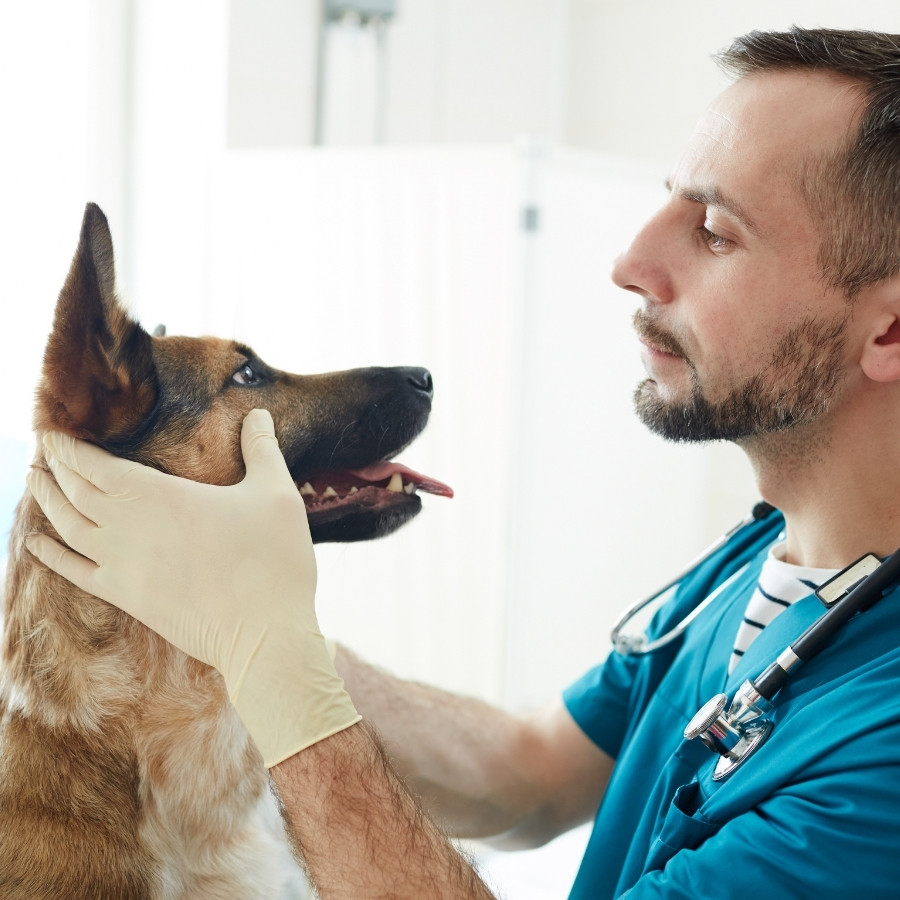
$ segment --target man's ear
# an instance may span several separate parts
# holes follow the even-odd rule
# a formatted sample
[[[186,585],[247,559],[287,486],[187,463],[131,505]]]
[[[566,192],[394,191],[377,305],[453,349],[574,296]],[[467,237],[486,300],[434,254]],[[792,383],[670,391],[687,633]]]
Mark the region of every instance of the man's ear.
[[[100,208],[89,203],[84,213],[79,244],[57,304],[53,327],[44,355],[43,374],[38,390],[35,424],[39,430],[54,429],[100,443],[126,435],[135,430],[154,408],[157,396],[157,382],[150,337],[137,323],[130,319],[116,298],[113,247],[107,220]]]
[[[861,365],[866,376],[874,381],[884,383],[900,380],[900,313],[894,314],[887,313],[877,324],[863,351]]]

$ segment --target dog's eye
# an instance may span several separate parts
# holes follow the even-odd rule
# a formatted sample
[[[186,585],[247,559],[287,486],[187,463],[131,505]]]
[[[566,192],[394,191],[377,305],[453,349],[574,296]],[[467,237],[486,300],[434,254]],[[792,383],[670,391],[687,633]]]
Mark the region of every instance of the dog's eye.
[[[250,364],[244,364],[233,374],[232,379],[235,383],[243,385],[252,385],[259,382],[260,377]]]

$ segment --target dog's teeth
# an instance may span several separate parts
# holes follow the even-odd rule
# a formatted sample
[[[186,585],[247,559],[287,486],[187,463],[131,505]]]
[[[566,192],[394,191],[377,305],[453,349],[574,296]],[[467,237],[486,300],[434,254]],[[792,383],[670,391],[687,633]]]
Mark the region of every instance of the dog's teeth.
[[[348,494],[352,494],[357,493],[359,489],[355,486],[352,486],[348,492]]]
[[[404,486],[404,492],[411,495],[415,492],[416,488],[414,483],[410,482]]]
[[[331,486],[327,486],[324,492],[323,491],[323,496],[328,497],[337,497],[338,495],[337,491]]]
[[[392,476],[387,486],[387,490],[393,492],[403,492],[403,487],[402,478],[399,472],[395,472]]]
[[[309,482],[305,482],[301,487],[299,491],[301,495],[306,496],[312,496],[316,494],[315,490]]]

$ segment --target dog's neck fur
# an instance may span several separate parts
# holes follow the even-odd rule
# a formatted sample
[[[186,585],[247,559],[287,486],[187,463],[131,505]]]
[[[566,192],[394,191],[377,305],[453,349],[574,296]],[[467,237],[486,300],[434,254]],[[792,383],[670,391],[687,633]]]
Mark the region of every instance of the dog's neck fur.
[[[26,534],[53,530],[30,495],[19,506],[11,540],[6,585],[2,675],[0,679],[0,884],[21,885],[4,897],[37,896],[36,883],[52,884],[61,897],[107,897],[89,884],[113,884],[116,898],[235,898],[280,896],[281,875],[263,861],[281,853],[257,821],[267,779],[258,752],[231,705],[219,673],[183,654],[120,611],[78,589],[37,562],[23,546]],[[95,861],[98,872],[84,873],[84,860]]]

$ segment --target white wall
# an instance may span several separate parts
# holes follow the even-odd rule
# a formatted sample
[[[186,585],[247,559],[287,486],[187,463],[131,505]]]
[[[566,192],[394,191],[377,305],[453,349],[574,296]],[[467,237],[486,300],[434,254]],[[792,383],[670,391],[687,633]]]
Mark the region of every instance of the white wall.
[[[760,0],[752,4],[722,4],[716,0],[696,0],[690,4],[654,0],[399,0],[397,16],[388,31],[388,143],[494,142],[511,140],[520,133],[540,134],[558,144],[671,164],[704,105],[726,82],[709,57],[735,36],[756,28],[787,28],[792,24],[898,30],[895,0]],[[314,83],[319,3],[315,0],[230,0],[228,134],[233,146],[302,146],[311,142],[315,92]]]
[[[0,218],[0,334],[3,338],[7,382],[0,419],[0,435],[11,434],[30,439],[32,395],[55,302],[77,242],[79,225],[88,183],[88,129],[91,113],[88,90],[91,53],[88,0],[54,3],[54,28],[47,28],[47,11],[37,3],[0,7],[0,195],[3,209]]]
[[[524,132],[563,138],[567,27],[566,6],[556,0],[399,0],[397,16],[387,30],[388,74],[386,136],[387,143],[502,142]],[[316,0],[230,0],[228,134],[231,147],[271,147],[302,146],[312,142],[315,98],[315,77],[320,3]],[[364,46],[331,48],[331,53],[342,52],[345,65],[329,70],[334,101],[340,102],[353,92],[367,92],[367,70],[354,67],[354,55],[370,60],[370,51]],[[344,143],[339,133],[333,142]]]
[[[229,0],[227,132],[228,145],[234,147],[279,147],[302,146],[312,144],[316,87],[316,60],[320,3],[316,0]]]
[[[133,0],[131,75],[133,81],[128,188],[131,216],[124,228],[111,222],[118,251],[125,253],[131,280],[123,285],[125,294],[149,328],[178,321],[185,333],[195,333],[201,325],[206,286],[206,254],[211,169],[225,145],[228,23],[226,6],[218,0]]]
[[[689,3],[666,0],[568,0],[569,29],[567,55],[565,143],[602,152],[653,160],[672,165],[704,106],[726,82],[709,56],[729,43],[734,37],[755,29],[785,29],[794,24],[810,27],[859,28],[897,32],[900,28],[897,0],[756,0],[752,3],[722,3],[717,0],[693,0]]]
[[[0,6],[0,172],[0,328],[6,377],[0,413],[0,572],[13,508],[24,490],[24,475],[32,455],[31,417],[33,393],[55,302],[77,242],[79,223],[89,178],[88,149],[90,41],[87,0],[55,4],[55,28],[47,29],[47,10],[37,3]]]

